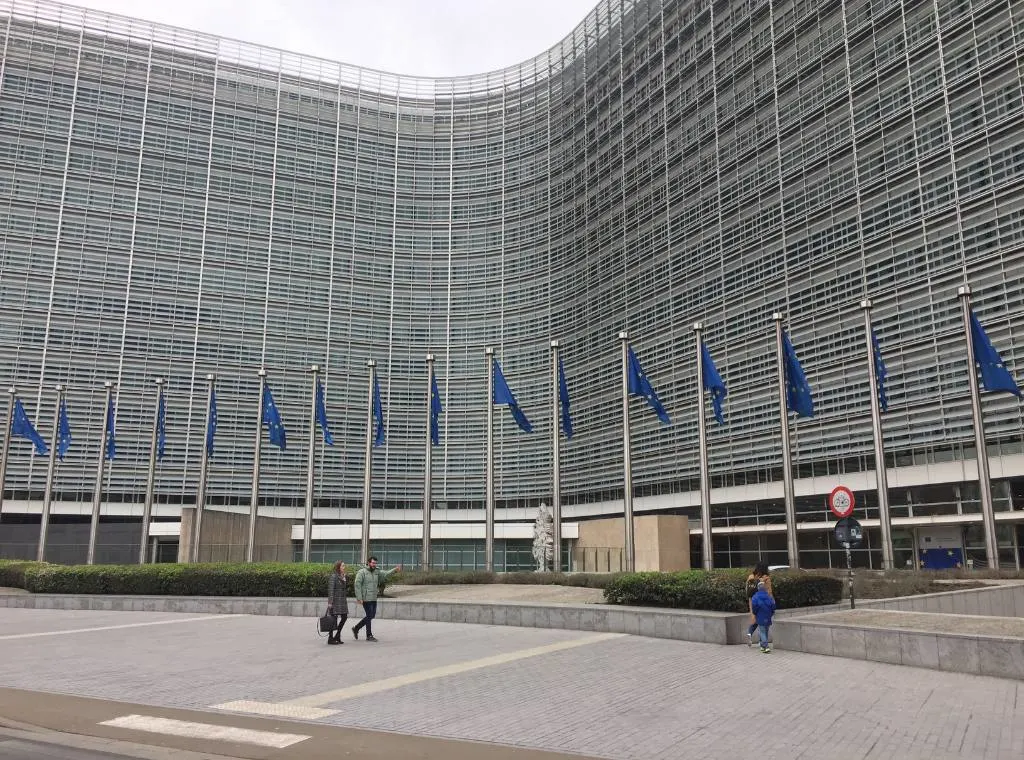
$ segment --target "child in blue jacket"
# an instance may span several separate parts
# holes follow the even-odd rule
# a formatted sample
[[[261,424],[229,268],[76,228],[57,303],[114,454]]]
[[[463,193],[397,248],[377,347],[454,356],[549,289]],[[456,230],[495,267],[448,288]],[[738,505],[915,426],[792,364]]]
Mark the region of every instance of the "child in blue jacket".
[[[764,581],[758,583],[757,590],[751,600],[751,608],[757,622],[760,641],[760,651],[767,654],[771,651],[768,644],[768,635],[776,605],[775,601],[766,589]]]

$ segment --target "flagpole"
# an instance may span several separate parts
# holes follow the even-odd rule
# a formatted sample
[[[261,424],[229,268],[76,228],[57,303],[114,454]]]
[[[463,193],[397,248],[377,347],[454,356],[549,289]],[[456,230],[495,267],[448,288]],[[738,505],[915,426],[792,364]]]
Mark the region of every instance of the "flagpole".
[[[427,374],[427,410],[425,456],[424,494],[422,534],[421,568],[428,571],[430,567],[431,545],[432,476],[432,446],[431,431],[433,416],[433,392],[435,355],[427,352],[426,356]]]
[[[149,535],[149,530],[154,494],[157,446],[158,446],[158,426],[161,402],[163,395],[163,386],[165,382],[163,378],[157,378],[155,382],[157,386],[157,401],[152,430],[150,453],[145,500],[143,510],[139,558],[139,565],[146,563],[146,553]]]
[[[495,502],[493,477],[494,461],[493,429],[494,381],[494,351],[493,347],[486,347],[485,352],[487,360],[487,402],[486,425],[486,474],[485,497],[485,571],[494,572],[494,524]]]
[[[252,563],[254,559],[256,524],[258,516],[258,507],[263,415],[263,399],[265,391],[267,374],[266,368],[261,368],[258,372],[259,383],[258,406],[256,421],[254,449],[254,460],[252,480],[250,515],[248,530],[248,538],[246,554],[246,563]]]
[[[0,456],[0,518],[2,518],[2,512],[4,492],[6,474],[10,442],[13,426],[13,416],[14,408],[17,392],[16,387],[12,386],[8,389],[9,397],[9,411],[6,432]]]
[[[980,495],[987,564],[990,569],[998,569],[999,565],[997,542],[986,441],[973,343],[971,331],[970,315],[971,289],[967,284],[958,288],[957,294],[961,304],[966,343],[968,371],[974,430]]]
[[[622,401],[623,421],[624,469],[624,534],[625,572],[633,572],[635,568],[635,550],[633,516],[633,504],[631,462],[631,442],[629,404],[629,387],[628,332],[623,331],[618,334],[621,344],[622,370]]]
[[[45,550],[52,497],[57,451],[59,446],[58,437],[61,406],[64,398],[64,386],[58,384],[55,388],[57,392],[57,400],[51,439],[51,443],[43,505],[41,517],[39,540],[37,554],[37,562],[45,562]]]
[[[697,392],[696,396],[698,428],[701,508],[702,565],[705,570],[712,570],[714,566],[713,559],[713,547],[711,521],[710,490],[707,443],[707,427],[704,406],[704,396],[705,390],[703,378],[702,322],[697,322],[692,326],[695,334],[697,365]]]
[[[866,349],[869,374],[872,423],[876,478],[876,491],[878,500],[880,536],[882,547],[882,569],[887,570],[895,568],[888,494],[887,471],[884,453],[884,443],[879,395],[879,381],[876,364],[871,315],[872,303],[870,299],[865,299],[860,302],[860,306],[864,313]]]
[[[215,385],[216,376],[212,374],[207,374],[208,387],[206,425],[204,432],[201,461],[192,540],[192,550],[191,561],[195,563],[199,562],[200,542],[203,512],[204,510],[208,476],[209,454],[206,436],[211,423],[211,408]]]
[[[799,560],[795,504],[789,423],[784,360],[783,333],[783,315],[776,311],[773,315],[776,329],[778,389],[779,394],[780,416],[782,438],[784,501],[786,521],[788,564],[793,569],[799,569]]]
[[[311,424],[308,451],[308,462],[306,492],[306,502],[304,526],[302,558],[304,563],[310,562],[314,491],[314,469],[317,417],[317,394],[320,366],[314,364],[309,368],[312,376],[311,395],[311,405],[310,416]]]
[[[562,571],[561,545],[562,541],[561,495],[560,472],[560,435],[559,410],[560,398],[559,375],[559,360],[560,342],[556,338],[550,341],[552,355],[552,457],[553,479],[552,511],[553,525],[553,541],[552,570],[557,573]]]
[[[94,564],[99,519],[100,513],[108,430],[108,418],[111,402],[113,385],[112,381],[105,381],[104,385],[105,391],[105,402],[103,408],[103,420],[98,464],[92,503],[92,511],[89,540],[86,563],[90,565]]]
[[[373,416],[375,371],[376,361],[370,358],[366,363],[369,373],[368,398],[366,422],[365,443],[364,486],[362,518],[361,549],[362,562],[368,562],[370,554],[370,537],[372,494],[372,451],[374,439],[373,430]]]

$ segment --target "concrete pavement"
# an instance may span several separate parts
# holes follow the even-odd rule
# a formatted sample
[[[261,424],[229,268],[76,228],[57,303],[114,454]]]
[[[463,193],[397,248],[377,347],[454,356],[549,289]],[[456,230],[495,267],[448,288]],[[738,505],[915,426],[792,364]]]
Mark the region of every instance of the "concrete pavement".
[[[0,686],[65,694],[80,700],[63,708],[55,697],[29,697],[18,691],[0,691],[0,717],[18,709],[72,724],[48,727],[137,741],[175,742],[184,749],[246,757],[312,757],[317,744],[369,758],[383,736],[409,742],[382,758],[443,756],[407,752],[444,752],[444,757],[491,758],[485,751],[549,751],[607,758],[830,758],[849,760],[982,758],[1017,760],[1024,756],[1024,696],[1021,682],[780,651],[767,655],[742,647],[563,630],[392,620],[376,621],[377,644],[353,640],[346,630],[344,647],[329,647],[316,635],[314,619],[131,612],[64,611],[0,608]],[[99,724],[133,715],[310,737],[285,748],[242,746],[218,739],[184,738]]]

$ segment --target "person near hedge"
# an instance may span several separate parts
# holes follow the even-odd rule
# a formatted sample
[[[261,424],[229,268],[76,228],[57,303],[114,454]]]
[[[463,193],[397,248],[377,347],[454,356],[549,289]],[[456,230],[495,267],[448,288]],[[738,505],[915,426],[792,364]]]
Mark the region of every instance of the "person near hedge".
[[[766,582],[762,580],[757,582],[757,589],[751,600],[751,607],[755,616],[759,633],[761,653],[769,653],[769,632],[776,606],[775,600],[768,591]]]
[[[363,607],[364,617],[352,628],[353,637],[358,641],[360,628],[366,627],[366,641],[377,642],[372,632],[372,621],[376,614],[380,582],[403,568],[401,564],[388,571],[380,573],[377,568],[378,561],[376,557],[370,557],[366,565],[357,572],[354,585],[355,595],[357,603]]]
[[[339,560],[334,565],[332,573],[328,576],[328,613],[338,616],[336,628],[329,634],[327,644],[332,645],[342,645],[341,632],[347,620],[349,614],[346,595],[347,589],[346,567],[343,561]]]
[[[751,616],[751,622],[747,631],[748,647],[752,644],[752,637],[754,633],[758,628],[757,620],[752,605],[752,598],[756,593],[760,582],[764,582],[766,593],[774,599],[771,578],[767,563],[763,562],[758,562],[746,579],[746,593],[748,600],[748,606]]]

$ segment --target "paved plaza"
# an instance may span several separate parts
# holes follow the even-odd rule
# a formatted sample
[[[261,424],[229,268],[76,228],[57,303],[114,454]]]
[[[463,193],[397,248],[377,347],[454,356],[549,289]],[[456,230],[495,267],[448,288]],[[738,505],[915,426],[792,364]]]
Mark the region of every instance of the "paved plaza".
[[[1021,682],[780,651],[764,656],[755,649],[576,631],[381,620],[374,627],[380,643],[354,641],[346,629],[344,646],[329,647],[316,635],[314,619],[134,612],[62,611],[0,608],[0,686],[51,692],[159,707],[213,711],[222,716],[286,718],[285,729],[301,734],[305,723],[485,742],[608,758],[879,758],[983,758],[1017,760],[1024,756],[1024,695]]]

